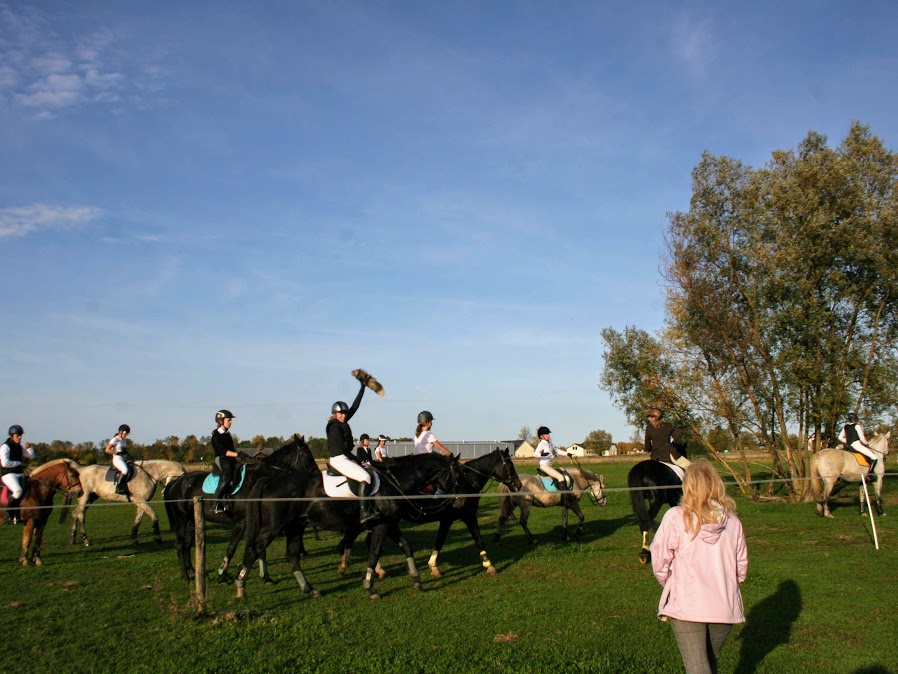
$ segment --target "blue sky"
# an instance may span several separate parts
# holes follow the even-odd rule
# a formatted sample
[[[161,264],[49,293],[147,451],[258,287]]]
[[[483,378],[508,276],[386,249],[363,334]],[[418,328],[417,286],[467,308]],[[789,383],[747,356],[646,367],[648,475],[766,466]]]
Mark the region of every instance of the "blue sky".
[[[898,50],[893,35],[898,5],[884,2],[709,3],[373,2],[22,3],[0,1],[0,254],[3,260],[0,408],[3,424],[21,423],[29,440],[101,440],[126,421],[140,443],[169,435],[209,434],[216,408],[234,410],[236,435],[322,435],[332,401],[354,397],[353,367],[367,368],[385,385],[387,397],[367,396],[352,424],[355,433],[411,435],[420,409],[433,411],[437,437],[446,440],[511,440],[523,426],[549,425],[557,444],[571,444],[600,428],[625,441],[633,431],[597,384],[602,365],[601,328],[634,325],[654,332],[663,324],[663,286],[658,272],[667,212],[688,209],[691,171],[705,150],[762,166],[774,149],[793,147],[813,128],[838,143],[854,119],[865,123],[892,148],[898,147]]]

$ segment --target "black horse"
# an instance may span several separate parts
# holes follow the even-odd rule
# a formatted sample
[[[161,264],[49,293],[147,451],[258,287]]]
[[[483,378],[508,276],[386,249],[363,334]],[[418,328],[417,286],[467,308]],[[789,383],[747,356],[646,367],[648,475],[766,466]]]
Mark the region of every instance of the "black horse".
[[[644,564],[649,563],[651,558],[648,542],[648,531],[658,529],[654,520],[663,505],[676,506],[682,495],[682,483],[674,471],[662,462],[650,459],[640,462],[633,466],[628,475],[628,484],[632,507],[643,537],[639,559]]]
[[[434,548],[428,563],[432,577],[440,577],[437,560],[452,524],[458,520],[463,520],[480,553],[481,562],[488,574],[495,574],[496,570],[488,558],[478,522],[479,496],[467,496],[460,507],[452,507],[456,499],[452,496],[430,500],[415,500],[403,502],[402,519],[412,522],[419,523],[436,521],[440,523]],[[512,492],[521,489],[521,483],[507,449],[497,449],[487,454],[461,463],[454,493],[468,495],[481,493],[490,480],[494,479],[504,485]],[[340,546],[342,555],[339,570],[342,575],[348,566],[351,545],[355,541],[344,538]],[[386,575],[378,565],[375,570],[382,579]]]
[[[259,559],[271,542],[283,532],[287,539],[286,555],[301,590],[315,597],[320,596],[303,574],[300,561],[304,527],[309,523],[324,529],[340,532],[353,541],[365,527],[371,530],[368,565],[363,585],[373,600],[379,598],[373,578],[384,541],[387,535],[405,551],[409,574],[416,589],[421,589],[420,575],[415,567],[412,548],[397,525],[411,496],[429,484],[434,484],[448,493],[453,490],[459,468],[458,459],[435,454],[424,454],[391,459],[386,470],[380,472],[380,487],[375,497],[378,517],[362,526],[359,520],[359,500],[329,497],[325,492],[321,473],[317,468],[294,473],[285,473],[261,481],[253,488],[248,506],[246,540],[243,564],[236,580],[237,598],[245,598],[245,580],[254,562]]]
[[[218,570],[219,582],[230,583],[227,572],[228,567],[244,534],[247,505],[246,499],[253,486],[260,478],[302,470],[314,469],[314,460],[302,436],[294,435],[291,441],[262,460],[247,464],[242,486],[230,503],[231,507],[223,512],[214,512],[215,499],[209,498],[203,500],[203,513],[206,521],[233,525],[226,555]],[[171,528],[176,537],[176,547],[183,578],[187,581],[194,576],[190,552],[194,544],[194,528],[193,497],[204,495],[202,484],[210,472],[204,471],[193,471],[181,475],[166,486],[163,492],[165,506]],[[263,556],[260,560],[260,574],[266,583],[273,582],[268,574],[266,561]]]

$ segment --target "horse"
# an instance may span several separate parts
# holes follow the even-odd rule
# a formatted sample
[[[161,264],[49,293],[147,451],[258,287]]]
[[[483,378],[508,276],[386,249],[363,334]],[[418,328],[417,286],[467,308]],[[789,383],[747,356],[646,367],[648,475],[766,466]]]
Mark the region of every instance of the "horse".
[[[360,508],[358,499],[328,496],[325,490],[323,477],[318,469],[279,475],[260,482],[252,491],[247,514],[247,530],[243,564],[236,580],[237,598],[245,598],[245,580],[249,570],[274,539],[283,532],[288,540],[286,556],[301,591],[313,597],[321,597],[320,592],[312,587],[302,571],[300,560],[303,532],[307,523],[344,534],[344,540],[355,540],[364,528],[370,529],[368,566],[363,583],[370,599],[379,599],[373,580],[385,537],[389,536],[405,552],[408,571],[415,589],[421,589],[420,576],[415,565],[412,548],[397,525],[411,496],[427,485],[434,483],[448,493],[453,489],[449,483],[455,480],[459,464],[457,457],[447,458],[437,454],[421,454],[394,458],[384,464],[386,469],[378,474],[379,487],[374,497],[379,516],[364,525],[360,524]]]
[[[85,524],[87,508],[98,499],[119,503],[132,502],[136,508],[136,516],[130,537],[134,545],[138,544],[137,534],[142,519],[145,513],[151,518],[155,543],[161,543],[158,517],[149,504],[153,497],[160,482],[168,483],[172,479],[185,473],[183,466],[178,462],[166,460],[135,461],[135,476],[127,483],[130,496],[115,493],[115,483],[106,479],[107,472],[112,468],[108,465],[97,465],[83,466],[78,470],[83,492],[72,512],[71,544],[75,544],[79,525],[81,529],[81,538],[85,547],[90,546]],[[61,524],[66,511],[63,511],[60,521]]]
[[[71,499],[81,495],[78,464],[69,459],[56,459],[35,468],[29,475],[20,506],[20,518],[25,524],[23,531],[21,553],[18,560],[23,566],[42,566],[41,549],[44,528],[49,518],[56,492],[63,489],[65,496],[63,511],[67,509]]]
[[[860,482],[860,515],[866,515],[863,481],[867,473],[867,466],[860,465],[851,451],[836,448],[822,450],[812,456],[810,465],[811,473],[811,496],[816,502],[817,516],[833,518],[828,505],[828,500],[836,483],[840,480],[844,482]],[[875,482],[870,483],[874,492],[873,503],[880,517],[885,515],[881,495],[886,459],[890,451],[890,431],[884,434],[877,434],[869,442],[869,447],[882,456],[874,468]]]
[[[587,493],[597,505],[603,506],[607,503],[604,491],[604,479],[602,475],[596,476],[593,472],[578,467],[567,469],[574,482],[573,489],[569,491],[548,491],[541,478],[535,475],[525,475],[521,477],[522,486],[519,493],[514,493],[504,484],[499,487],[499,510],[498,528],[493,540],[499,544],[507,526],[507,521],[516,507],[520,509],[519,522],[527,536],[528,544],[535,545],[538,541],[529,530],[527,523],[532,506],[543,507],[562,506],[562,541],[569,541],[568,530],[568,511],[572,511],[577,515],[579,522],[574,534],[577,540],[581,539],[585,517],[578,503],[583,493]]]
[[[665,504],[672,507],[677,505],[682,495],[682,482],[676,473],[664,463],[653,459],[648,459],[635,464],[628,474],[627,479],[632,507],[642,534],[642,547],[639,555],[640,563],[647,564],[652,560],[648,543],[648,532],[656,530],[658,526],[654,520],[660,510]]]
[[[302,435],[294,435],[290,442],[273,452],[262,460],[246,464],[244,477],[236,498],[229,499],[230,508],[222,512],[214,512],[214,498],[203,499],[203,512],[205,520],[233,526],[226,554],[218,569],[218,579],[220,583],[229,583],[228,566],[244,533],[247,502],[241,495],[249,493],[256,481],[262,477],[303,469],[308,470],[316,465]],[[170,482],[163,490],[164,502],[171,529],[175,533],[177,553],[183,580],[190,580],[194,575],[190,551],[194,544],[194,497],[208,495],[203,490],[203,483],[209,475],[209,471],[190,471]],[[260,560],[260,574],[266,584],[274,583],[269,575],[265,557]]]
[[[457,520],[463,520],[480,554],[482,565],[491,576],[498,573],[488,558],[478,521],[479,496],[467,496],[460,507],[452,507],[455,497],[436,498],[422,506],[419,501],[405,501],[401,518],[409,522],[420,523],[439,521],[439,527],[435,544],[427,565],[433,578],[442,577],[436,563],[451,526]],[[507,450],[496,449],[480,457],[461,462],[454,492],[468,495],[481,493],[490,480],[495,480],[512,492],[520,490],[522,484]],[[344,574],[348,565],[352,541],[342,541],[342,557],[338,572]],[[381,579],[386,575],[379,563],[375,571]]]

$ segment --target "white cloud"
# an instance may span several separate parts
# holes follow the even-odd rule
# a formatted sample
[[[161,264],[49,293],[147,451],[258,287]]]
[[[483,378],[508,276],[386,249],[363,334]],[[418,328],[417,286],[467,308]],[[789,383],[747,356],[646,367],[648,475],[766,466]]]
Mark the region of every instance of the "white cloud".
[[[8,237],[22,238],[37,230],[44,229],[71,228],[96,219],[103,212],[99,208],[88,206],[56,206],[38,203],[25,206],[0,209],[0,239]]]
[[[698,20],[685,15],[680,15],[671,23],[672,37],[672,46],[675,57],[685,65],[691,75],[699,79],[703,79],[707,73],[709,65],[714,61],[717,50],[710,22],[706,19]]]

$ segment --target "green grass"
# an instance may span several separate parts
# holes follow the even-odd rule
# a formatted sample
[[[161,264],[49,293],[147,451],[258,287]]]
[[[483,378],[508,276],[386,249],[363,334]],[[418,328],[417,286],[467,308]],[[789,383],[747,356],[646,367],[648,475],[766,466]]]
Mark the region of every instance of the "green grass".
[[[264,587],[254,571],[247,584],[248,600],[237,601],[233,586],[215,585],[214,568],[224,553],[228,531],[211,524],[208,531],[209,613],[199,617],[191,610],[189,585],[179,579],[173,543],[161,502],[156,509],[163,521],[164,544],[153,544],[145,521],[139,548],[128,541],[134,509],[96,505],[89,512],[90,549],[68,544],[68,528],[51,519],[44,540],[44,568],[16,566],[21,528],[0,525],[0,628],[8,638],[4,666],[11,671],[173,672],[328,671],[377,672],[513,671],[682,672],[678,651],[668,626],[654,617],[661,589],[648,569],[636,560],[640,538],[625,492],[611,492],[605,509],[583,501],[587,522],[582,543],[560,543],[560,509],[533,510],[529,527],[543,542],[531,550],[515,521],[499,547],[492,544],[497,514],[496,499],[483,498],[481,523],[498,576],[485,575],[465,528],[457,523],[440,558],[441,579],[431,579],[425,566],[437,527],[406,525],[424,580],[424,592],[412,590],[402,557],[390,542],[383,562],[391,576],[377,585],[384,598],[371,602],[362,588],[363,546],[358,543],[346,578],[336,573],[336,534],[322,531],[322,542],[308,537],[304,570],[324,596],[316,601],[300,593],[283,556],[283,543],[278,541],[268,555],[277,586]],[[813,504],[759,503],[737,498],[749,545],[749,576],[743,587],[748,622],[734,630],[722,653],[721,672],[898,672],[894,591],[898,584],[898,492],[894,481],[885,483],[886,507],[893,515],[877,519],[881,551],[874,550],[869,521],[857,516],[855,488],[845,489],[837,500],[834,521],[815,518]],[[606,487],[624,487],[629,464],[604,464],[593,468],[606,475]]]

